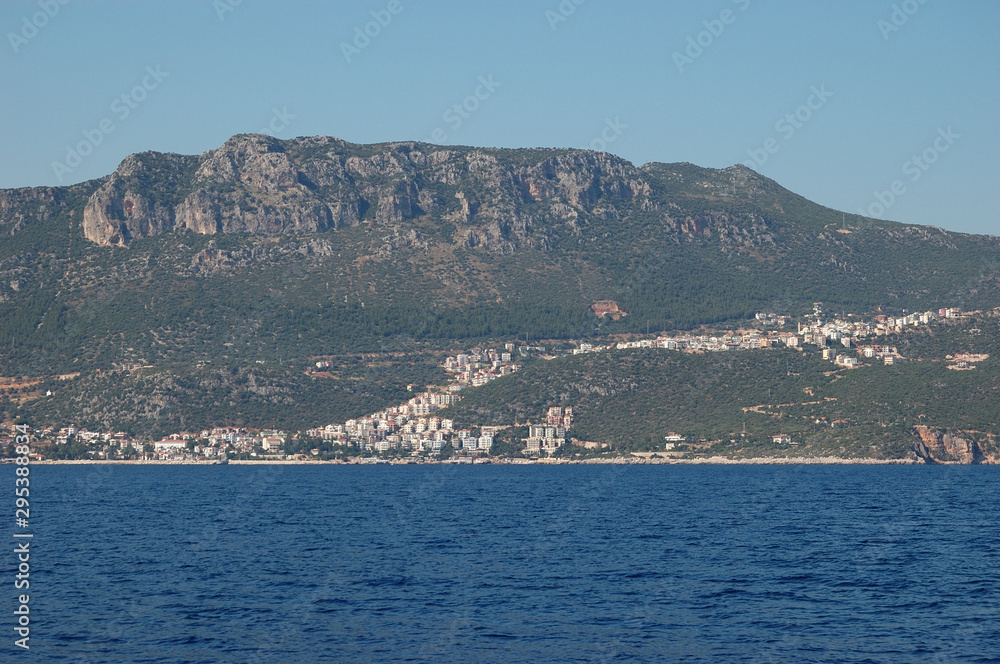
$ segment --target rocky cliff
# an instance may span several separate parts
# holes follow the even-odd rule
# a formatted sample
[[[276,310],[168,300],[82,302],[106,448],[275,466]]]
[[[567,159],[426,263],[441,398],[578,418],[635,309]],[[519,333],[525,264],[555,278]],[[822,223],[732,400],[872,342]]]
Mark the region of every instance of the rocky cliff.
[[[240,233],[271,235],[293,232],[315,232],[357,224],[368,219],[381,225],[429,215],[456,224],[455,242],[504,253],[523,245],[546,249],[549,239],[543,229],[557,226],[578,233],[587,220],[623,221],[636,212],[660,212],[665,229],[692,234],[715,232],[740,244],[773,242],[764,219],[754,212],[739,218],[722,210],[693,211],[664,201],[662,179],[678,176],[663,164],[641,169],[613,155],[584,150],[507,150],[439,147],[410,141],[361,147],[332,137],[311,137],[284,141],[261,135],[238,135],[219,148],[197,156],[145,153],[129,156],[91,196],[82,218],[86,238],[100,245],[127,245],[133,240],[172,231],[189,231],[201,234]],[[760,196],[764,179],[741,166],[732,168],[723,186],[714,182],[708,194]]]
[[[1000,463],[1000,448],[998,442],[992,434],[976,435],[981,432],[958,431],[954,432],[931,428],[923,425],[914,426],[914,432],[919,439],[914,445],[914,452],[927,463],[966,464],[993,464]]]

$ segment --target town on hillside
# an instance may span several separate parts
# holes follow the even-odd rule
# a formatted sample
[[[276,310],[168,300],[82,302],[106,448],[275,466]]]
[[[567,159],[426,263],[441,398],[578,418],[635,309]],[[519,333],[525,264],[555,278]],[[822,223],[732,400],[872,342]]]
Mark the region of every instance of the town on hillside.
[[[907,361],[895,347],[879,340],[934,324],[937,320],[962,318],[979,313],[947,308],[898,316],[878,315],[867,321],[850,315],[827,318],[820,303],[815,303],[812,314],[797,322],[795,331],[783,329],[790,319],[770,312],[757,313],[751,327],[729,331],[693,333],[687,332],[604,343],[585,341],[568,348],[530,346],[522,342],[507,342],[498,347],[475,347],[445,358],[442,366],[449,377],[447,384],[425,388],[402,403],[342,422],[324,424],[299,432],[239,427],[219,427],[193,432],[179,432],[152,443],[122,431],[94,431],[72,425],[36,427],[33,458],[76,458],[173,461],[230,459],[347,459],[357,462],[374,462],[387,456],[406,456],[416,461],[446,457],[458,463],[489,462],[498,432],[514,426],[527,426],[527,437],[520,439],[522,453],[530,457],[553,455],[568,441],[574,417],[572,406],[551,406],[537,421],[500,426],[478,425],[457,429],[452,420],[435,413],[461,400],[463,390],[478,388],[494,380],[518,372],[531,352],[539,352],[542,359],[626,349],[643,349],[688,352],[730,352],[790,348],[805,352],[807,346],[839,367],[856,368],[866,363],[889,365]],[[950,370],[972,370],[989,355],[956,354],[945,357]],[[15,434],[12,423],[0,429],[0,448],[9,447]],[[667,451],[684,438],[672,432],[664,432]],[[289,454],[289,448],[301,449],[303,440],[316,442],[308,453]],[[776,434],[773,442],[787,442],[785,434]],[[320,370],[329,365],[320,360],[315,366]]]

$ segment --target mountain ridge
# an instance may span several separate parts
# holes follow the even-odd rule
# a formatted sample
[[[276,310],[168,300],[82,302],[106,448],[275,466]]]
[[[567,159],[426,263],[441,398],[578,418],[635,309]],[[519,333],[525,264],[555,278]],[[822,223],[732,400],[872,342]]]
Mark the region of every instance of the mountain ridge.
[[[635,165],[608,153],[568,149],[521,149],[438,146],[412,141],[362,145],[328,137],[277,138],[243,133],[198,156],[150,152],[127,156],[112,175],[69,186],[0,190],[0,349],[0,361],[13,370],[31,346],[38,362],[97,362],[108,342],[97,333],[134,340],[121,347],[150,347],[152,338],[177,340],[177,327],[223,326],[218,343],[245,343],[246,327],[272,330],[271,347],[250,341],[262,353],[274,355],[278,340],[306,353],[348,348],[347,328],[359,329],[356,345],[370,348],[384,338],[468,338],[480,336],[585,337],[594,334],[688,327],[741,319],[761,310],[808,311],[816,300],[846,311],[1000,305],[1000,238],[856,217],[815,204],[742,165],[713,170],[682,162]],[[613,320],[593,315],[592,304],[612,300],[626,315]],[[143,321],[130,332],[108,319],[108,310]],[[213,341],[210,358],[228,354]],[[53,351],[59,341],[78,351]]]
[[[569,217],[606,193],[645,198],[646,209],[660,210],[660,201],[650,201],[650,182],[635,182],[635,176],[646,175],[669,194],[674,183],[687,177],[701,177],[706,188],[712,175],[729,175],[728,191],[714,183],[712,194],[758,200],[763,195],[793,197],[798,202],[836,213],[833,209],[819,206],[741,164],[715,170],[686,162],[650,162],[637,166],[613,154],[580,149],[540,148],[481,148],[470,146],[438,146],[413,140],[360,145],[332,137],[318,136],[282,140],[263,134],[236,134],[219,148],[194,155],[149,151],[128,155],[110,175],[71,185],[0,189],[0,224],[6,221],[4,213],[16,204],[10,199],[48,196],[53,199],[58,192],[92,190],[82,219],[85,237],[98,244],[126,246],[130,241],[174,230],[188,230],[203,234],[246,231],[252,234],[277,234],[300,231],[317,232],[360,223],[371,205],[361,194],[375,194],[375,219],[380,222],[410,219],[422,213],[421,204],[440,214],[444,201],[434,201],[431,193],[421,197],[405,179],[401,187],[380,190],[364,181],[353,194],[357,200],[338,200],[327,181],[322,186],[309,177],[317,172],[317,157],[326,147],[326,161],[340,157],[340,175],[382,176],[405,175],[394,157],[406,156],[419,165],[450,162],[455,155],[467,157],[470,172],[499,156],[517,156],[522,163],[526,157],[548,155],[529,169],[522,168],[517,185],[527,200],[562,196],[553,213]],[[612,175],[611,192],[600,192],[600,179],[574,184],[560,159],[572,156],[577,161],[571,166],[596,166]],[[241,186],[254,203],[273,193],[285,193],[285,200],[262,211],[239,209],[240,202],[225,196]],[[482,201],[468,201],[460,190],[455,203],[444,211],[460,212],[467,218],[481,212]],[[938,227],[867,219],[878,224],[926,228],[954,235],[968,235]],[[455,163],[448,163],[436,183],[455,184]],[[633,177],[631,196],[614,177],[626,172]],[[705,230],[700,221],[682,220],[694,233]],[[540,182],[538,177],[562,180],[556,190]],[[287,211],[290,196],[292,207],[308,204],[296,214]],[[317,197],[294,196],[324,187]],[[321,174],[330,179],[332,168]]]

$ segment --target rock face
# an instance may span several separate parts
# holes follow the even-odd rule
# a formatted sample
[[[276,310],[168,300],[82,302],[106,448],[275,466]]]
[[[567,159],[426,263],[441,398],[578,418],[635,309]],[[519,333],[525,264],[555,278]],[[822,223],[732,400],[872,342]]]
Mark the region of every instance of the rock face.
[[[524,245],[545,249],[550,241],[543,229],[557,224],[577,231],[589,219],[621,221],[631,213],[658,211],[664,206],[656,195],[658,172],[644,170],[610,154],[579,150],[517,150],[450,148],[412,142],[359,146],[332,137],[309,137],[284,141],[261,135],[237,135],[219,148],[197,156],[144,153],[127,157],[110,177],[94,192],[86,206],[83,222],[85,237],[100,245],[127,245],[134,240],[167,232],[276,234],[323,231],[362,223],[391,224],[430,215],[456,224],[456,241],[502,254]],[[727,229],[740,225],[767,230],[763,219],[740,220],[709,210],[694,217],[663,209],[664,227],[680,233],[733,233]],[[749,171],[736,171],[733,187],[747,188],[746,181],[759,177]]]
[[[913,445],[914,452],[927,463],[976,464],[993,464],[1000,461],[997,447],[999,442],[990,434],[986,434],[982,441],[978,440],[974,432],[961,432],[953,433],[935,429],[922,425],[914,426],[914,432],[920,439]]]
[[[83,225],[85,236],[98,244],[111,245],[124,245],[133,239],[157,234],[172,228],[174,215],[172,207],[158,199],[148,186],[152,169],[146,160],[137,155],[132,155],[125,159],[108,181],[92,194],[84,210]]]
[[[299,230],[323,231],[344,215],[326,205],[299,180],[301,173],[295,168],[278,140],[260,136],[239,136],[227,142],[223,147],[197,157],[144,153],[126,158],[111,177],[91,197],[84,211],[83,228],[87,238],[100,245],[127,245],[133,240],[173,230],[188,230],[201,234],[240,232],[269,235]]]

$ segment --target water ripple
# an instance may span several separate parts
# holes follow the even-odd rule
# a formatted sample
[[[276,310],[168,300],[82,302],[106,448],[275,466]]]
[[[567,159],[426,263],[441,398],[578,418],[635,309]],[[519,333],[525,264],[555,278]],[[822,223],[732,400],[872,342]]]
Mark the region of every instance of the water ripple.
[[[983,662],[1000,660],[1000,595],[992,578],[1000,560],[996,499],[1000,478],[996,468],[912,467],[251,467],[110,467],[44,466],[31,469],[35,539],[32,543],[32,658],[41,662],[232,662],[247,663],[378,662]]]

